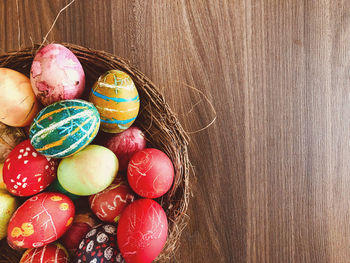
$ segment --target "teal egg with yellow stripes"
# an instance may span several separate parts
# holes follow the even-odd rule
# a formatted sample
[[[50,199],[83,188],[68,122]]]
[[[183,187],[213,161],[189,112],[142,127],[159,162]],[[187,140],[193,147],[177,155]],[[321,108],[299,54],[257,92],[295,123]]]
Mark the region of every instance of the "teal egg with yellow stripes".
[[[140,101],[138,92],[134,83],[130,76],[125,72],[118,70],[109,70],[98,78],[91,91],[89,101],[93,103],[99,112],[101,119],[101,129],[106,132],[111,133],[118,133],[122,132],[131,126],[137,117],[139,111]]]
[[[48,157],[59,158],[63,158],[75,154],[87,146],[95,137],[100,127],[100,117],[96,108],[89,102],[81,100],[63,100],[50,105],[40,111],[33,121],[30,128],[29,135],[32,146],[40,153]]]

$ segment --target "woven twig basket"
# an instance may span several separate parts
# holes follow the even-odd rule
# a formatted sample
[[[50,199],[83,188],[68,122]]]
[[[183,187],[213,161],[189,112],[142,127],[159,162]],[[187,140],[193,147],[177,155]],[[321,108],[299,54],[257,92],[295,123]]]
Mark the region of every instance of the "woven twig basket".
[[[165,195],[157,200],[165,210],[168,217],[169,227],[168,238],[165,246],[161,254],[155,262],[169,262],[179,244],[180,235],[186,224],[187,219],[186,212],[188,206],[189,196],[189,185],[190,165],[187,148],[188,144],[188,137],[175,115],[172,111],[155,85],[141,72],[133,67],[125,60],[105,52],[70,44],[63,44],[73,52],[79,59],[85,71],[86,77],[86,90],[88,91],[99,76],[110,69],[118,69],[127,72],[133,79],[140,95],[141,107],[139,115],[135,123],[138,127],[142,128],[146,135],[149,146],[157,148],[165,152],[173,162],[175,170],[175,178],[174,183],[170,191]],[[0,67],[6,67],[16,70],[29,76],[30,68],[34,57],[40,46],[35,44],[33,47],[23,49],[18,51],[10,52],[0,56]],[[19,262],[22,252],[15,251],[8,247],[5,239],[0,242],[0,262]]]

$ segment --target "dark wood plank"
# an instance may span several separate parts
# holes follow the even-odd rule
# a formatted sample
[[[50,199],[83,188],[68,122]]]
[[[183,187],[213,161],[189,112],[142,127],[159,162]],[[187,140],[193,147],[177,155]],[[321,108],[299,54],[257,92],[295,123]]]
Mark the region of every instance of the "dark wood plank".
[[[191,85],[208,96],[216,108],[217,119],[214,125],[203,131],[192,134],[190,153],[197,176],[192,182],[193,192],[189,213],[191,219],[174,262],[347,262],[350,257],[350,192],[348,186],[350,182],[349,90],[350,78],[349,61],[350,19],[350,2],[342,0],[303,1],[299,0],[274,1],[270,0],[174,1],[78,0],[61,14],[47,41],[69,42],[104,50],[126,58],[152,79],[163,91],[168,101],[188,131],[195,131],[209,123],[214,115],[209,105],[201,94],[184,84]],[[59,10],[70,2],[66,0],[49,1],[18,0],[18,9],[15,0],[2,0],[0,4],[0,52],[5,52],[43,40]]]

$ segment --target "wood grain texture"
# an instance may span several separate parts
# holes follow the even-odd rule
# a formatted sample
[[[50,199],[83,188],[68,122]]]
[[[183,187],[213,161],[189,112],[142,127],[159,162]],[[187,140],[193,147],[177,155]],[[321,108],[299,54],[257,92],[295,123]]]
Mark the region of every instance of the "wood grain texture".
[[[302,1],[298,0],[231,0],[209,1],[190,0],[162,1],[78,0],[61,15],[49,37],[49,41],[68,42],[108,51],[128,59],[155,82],[164,92],[168,101],[187,130],[192,131],[204,127],[214,116],[203,96],[184,84],[190,85],[207,94],[217,110],[217,120],[214,125],[204,131],[191,135],[192,141],[190,155],[197,174],[194,184],[189,214],[191,219],[174,262],[349,262],[350,254],[350,138],[349,134],[350,40],[350,2],[343,0]],[[57,13],[69,1],[57,0],[18,0],[18,9],[15,0],[0,0],[0,52],[4,52],[41,41],[49,29]]]

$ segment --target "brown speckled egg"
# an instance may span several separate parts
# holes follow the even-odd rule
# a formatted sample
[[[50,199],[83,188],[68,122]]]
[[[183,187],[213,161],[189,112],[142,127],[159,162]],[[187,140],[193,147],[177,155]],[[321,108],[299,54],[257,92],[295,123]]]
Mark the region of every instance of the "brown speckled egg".
[[[11,152],[4,164],[3,171],[3,180],[8,191],[13,194],[19,196],[28,196],[33,195],[42,191],[51,183],[53,182],[56,177],[58,162],[57,160],[43,156],[34,149],[30,143],[30,140],[25,140],[15,147]]]
[[[122,257],[118,249],[117,244],[117,239],[116,235],[117,231],[116,226],[109,224],[101,224],[96,226],[89,231],[79,245],[79,248],[77,249],[75,254],[76,258],[74,262],[79,263],[87,262],[92,263],[98,263],[116,262],[118,263],[125,262]]]

